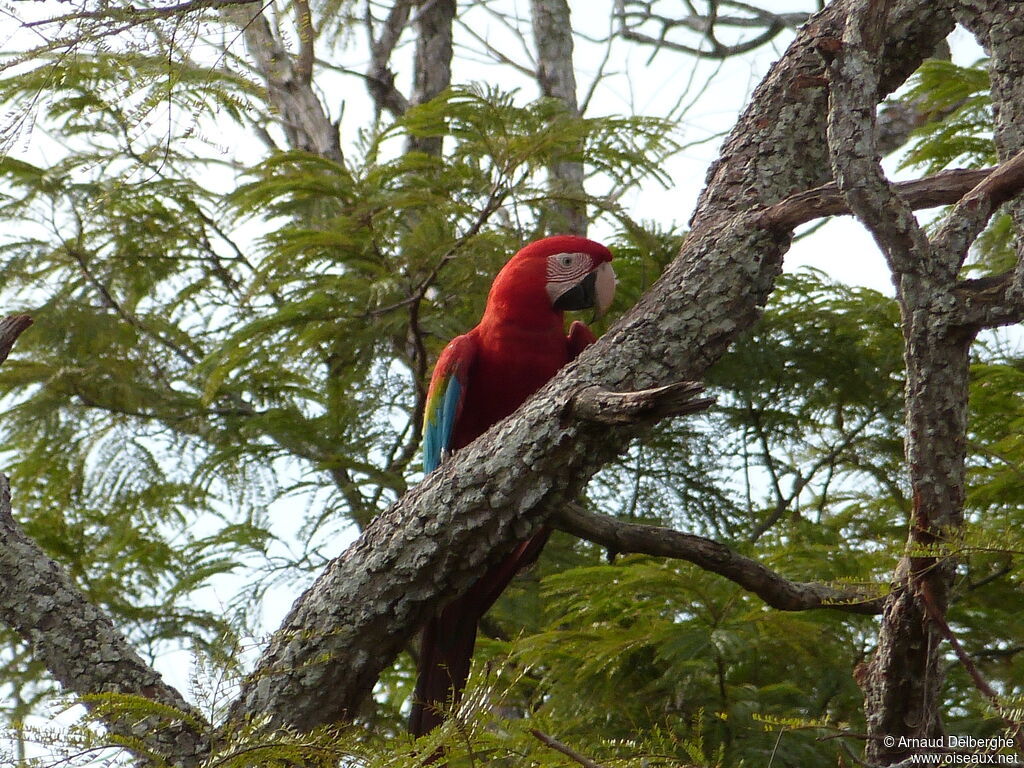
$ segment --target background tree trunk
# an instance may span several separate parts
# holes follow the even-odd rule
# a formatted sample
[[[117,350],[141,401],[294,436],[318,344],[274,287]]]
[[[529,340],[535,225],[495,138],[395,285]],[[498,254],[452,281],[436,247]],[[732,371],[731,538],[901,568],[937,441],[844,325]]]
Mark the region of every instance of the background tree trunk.
[[[415,62],[412,104],[422,104],[441,94],[451,83],[451,67],[453,52],[453,38],[452,28],[456,13],[456,0],[425,0],[418,5],[414,21],[417,35],[415,53]],[[411,137],[408,149],[434,155],[440,155],[442,142],[441,137]]]
[[[537,79],[543,96],[560,100],[571,115],[578,115],[577,87],[573,57],[574,41],[570,10],[567,0],[531,0],[532,24],[537,56]],[[583,162],[565,161],[549,168],[549,186],[552,202],[550,219],[546,228],[551,233],[586,234],[588,225],[585,199]]]

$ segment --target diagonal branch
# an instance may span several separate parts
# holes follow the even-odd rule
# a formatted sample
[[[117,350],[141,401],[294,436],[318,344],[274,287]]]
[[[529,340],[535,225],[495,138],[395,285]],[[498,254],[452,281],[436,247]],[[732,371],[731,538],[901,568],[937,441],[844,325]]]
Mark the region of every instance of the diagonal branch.
[[[897,194],[885,176],[878,158],[872,108],[877,101],[878,75],[875,59],[878,54],[881,13],[853,12],[842,39],[823,38],[818,41],[818,50],[829,63],[829,113],[827,134],[834,177],[851,210],[869,230],[885,255],[896,280],[902,275],[924,273],[940,267],[933,263],[931,246],[925,233],[914,217],[911,206]]]
[[[1024,322],[1024,296],[1016,288],[1016,270],[997,275],[965,280],[958,282],[952,292],[956,302],[954,314],[958,323],[967,328],[979,329],[999,327]]]
[[[992,216],[1001,205],[1016,196],[1024,186],[1024,150],[998,166],[982,181],[962,198],[949,213],[933,239],[934,247],[941,257],[962,266],[971,245],[984,229]]]
[[[108,617],[73,584],[65,572],[25,535],[12,516],[10,488],[6,477],[0,474],[0,594],[0,621],[13,629],[33,650],[33,656],[45,666],[65,690],[82,697],[106,694],[125,694],[147,699],[169,709],[166,716],[118,716],[105,722],[113,733],[142,743],[147,750],[167,759],[169,764],[186,768],[199,765],[210,746],[208,727],[200,714],[174,688],[166,684],[155,670],[146,664]]]
[[[831,608],[851,613],[875,615],[881,612],[884,597],[876,591],[839,589],[820,583],[791,581],[753,559],[739,554],[723,544],[707,538],[662,527],[625,522],[609,516],[588,513],[575,504],[568,504],[555,514],[552,524],[559,529],[602,546],[616,553],[637,553],[688,561],[703,569],[720,575],[757,595],[771,607],[788,611],[800,611],[821,608]]]
[[[530,733],[542,743],[554,750],[568,757],[575,762],[585,768],[603,768],[601,765],[577,752],[570,747],[539,730],[535,729],[530,729]]]
[[[166,708],[167,715],[115,716],[105,722],[114,734],[131,739],[178,768],[197,766],[209,749],[209,728],[201,715],[172,687],[166,684],[157,672],[145,663],[107,616],[76,587],[63,569],[20,529],[12,513],[10,488],[6,477],[0,473],[0,588],[0,622],[12,628],[33,650],[34,655],[66,690],[79,696],[125,694],[147,699]],[[0,321],[0,362],[6,357],[18,335],[32,323],[28,315],[12,315]]]
[[[608,425],[627,425],[658,421],[667,417],[687,415],[707,409],[716,402],[714,398],[696,398],[705,388],[698,382],[678,382],[659,387],[630,392],[609,392],[593,385],[582,390],[572,399],[571,412],[575,417]]]
[[[44,19],[22,23],[22,27],[29,28],[44,26],[54,26],[59,27],[75,21],[92,20],[113,21],[122,22],[127,19],[134,25],[140,25],[153,20],[185,15],[211,9],[218,9],[232,6],[252,4],[263,0],[184,0],[186,1],[159,7],[143,7],[128,5],[119,7],[106,5],[98,10],[80,11]]]
[[[23,331],[27,329],[34,322],[29,315],[23,314],[18,315],[11,315],[0,320],[0,363],[4,362],[7,358],[14,344]]]

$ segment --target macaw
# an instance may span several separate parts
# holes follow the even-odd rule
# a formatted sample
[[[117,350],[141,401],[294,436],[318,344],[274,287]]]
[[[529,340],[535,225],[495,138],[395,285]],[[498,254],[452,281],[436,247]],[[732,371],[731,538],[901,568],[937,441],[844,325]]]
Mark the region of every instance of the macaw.
[[[425,472],[435,469],[446,455],[467,445],[494,424],[509,415],[597,338],[585,323],[573,321],[566,336],[563,311],[595,308],[601,314],[610,306],[616,285],[609,249],[594,241],[577,236],[559,235],[538,240],[522,248],[502,267],[491,286],[482,320],[471,331],[452,340],[441,353],[433,373],[426,401],[423,446]],[[442,706],[458,701],[468,675],[478,622],[520,569],[536,560],[551,531],[545,528],[523,543],[429,621],[423,629],[409,728],[412,735],[422,735],[443,722]]]

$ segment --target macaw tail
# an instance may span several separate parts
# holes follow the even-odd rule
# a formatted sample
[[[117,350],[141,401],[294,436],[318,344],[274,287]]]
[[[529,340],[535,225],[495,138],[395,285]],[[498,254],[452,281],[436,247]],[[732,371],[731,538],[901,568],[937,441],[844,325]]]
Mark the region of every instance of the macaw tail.
[[[431,618],[422,630],[417,680],[409,721],[409,732],[415,736],[423,735],[442,723],[447,709],[458,704],[468,676],[475,642],[478,622],[505,589],[517,573],[537,559],[552,531],[545,526],[530,539],[522,543],[504,560],[490,569],[462,595],[451,602],[438,615]]]

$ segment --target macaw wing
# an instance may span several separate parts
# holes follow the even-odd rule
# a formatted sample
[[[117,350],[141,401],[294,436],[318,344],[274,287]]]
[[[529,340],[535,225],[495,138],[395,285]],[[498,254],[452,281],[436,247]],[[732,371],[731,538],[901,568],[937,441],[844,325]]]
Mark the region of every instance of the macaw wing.
[[[427,396],[423,433],[423,462],[425,472],[430,472],[439,465],[444,454],[451,449],[454,429],[464,403],[469,370],[477,353],[476,339],[468,333],[452,340],[441,353],[434,370]]]
[[[569,360],[574,360],[587,347],[596,342],[596,337],[593,332],[587,325],[577,320],[572,322],[567,339],[567,347]]]

